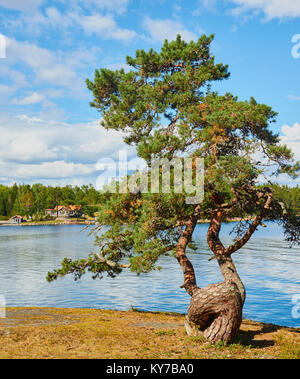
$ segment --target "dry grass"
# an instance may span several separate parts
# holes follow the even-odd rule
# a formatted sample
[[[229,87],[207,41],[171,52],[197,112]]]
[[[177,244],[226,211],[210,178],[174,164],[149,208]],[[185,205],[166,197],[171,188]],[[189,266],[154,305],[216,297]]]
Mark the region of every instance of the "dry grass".
[[[130,358],[134,359],[199,358],[225,358],[229,359],[238,358],[300,358],[300,329],[287,328],[244,320],[240,331],[234,344],[227,346],[220,344],[213,345],[199,337],[190,337],[186,335],[184,327],[184,315],[169,313],[159,313],[128,311],[128,312],[105,310],[41,308],[8,308],[6,319],[0,319],[0,358],[98,358],[119,359]]]

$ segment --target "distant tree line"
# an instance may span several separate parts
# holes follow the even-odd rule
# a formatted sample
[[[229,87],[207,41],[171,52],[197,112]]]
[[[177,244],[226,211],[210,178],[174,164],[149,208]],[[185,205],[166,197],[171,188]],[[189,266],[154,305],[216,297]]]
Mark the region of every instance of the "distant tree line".
[[[47,186],[37,183],[32,185],[24,184],[16,184],[9,186],[0,185],[0,216],[2,219],[9,218],[17,214],[28,217],[29,216],[42,219],[45,215],[45,209],[52,209],[58,205],[81,205],[84,214],[91,216],[96,212],[103,201],[105,195],[98,191],[91,185],[74,186],[68,185],[62,187],[54,186]]]
[[[54,186],[47,186],[37,183],[32,185],[24,184],[9,186],[0,185],[0,218],[9,218],[17,214],[24,216],[29,216],[37,218],[44,218],[46,209],[54,208],[57,205],[81,205],[85,215],[93,216],[94,214],[109,195],[110,194],[104,194],[97,190],[91,185],[74,186],[68,185],[62,187]],[[276,198],[286,204],[300,215],[300,187],[298,186],[291,188],[284,186],[274,185],[275,194]]]
[[[280,186],[275,184],[274,186],[273,184],[273,188],[275,191],[275,197],[279,200],[286,204],[289,208],[294,210],[299,216],[300,214],[300,188],[299,186],[293,187],[291,188],[285,185],[284,186]]]

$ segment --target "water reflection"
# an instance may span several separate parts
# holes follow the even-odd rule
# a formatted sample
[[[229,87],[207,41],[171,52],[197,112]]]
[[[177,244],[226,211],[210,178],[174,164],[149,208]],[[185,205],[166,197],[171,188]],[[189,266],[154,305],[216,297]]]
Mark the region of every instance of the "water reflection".
[[[146,310],[172,311],[185,313],[189,303],[189,296],[180,287],[183,279],[181,270],[176,260],[168,257],[162,258],[160,264],[164,269],[139,276],[127,271],[123,272],[121,276],[113,279],[104,277],[101,281],[92,280],[88,273],[75,283],[70,276],[48,284],[45,279],[48,271],[58,267],[65,256],[73,258],[82,258],[95,249],[92,236],[88,236],[88,230],[82,231],[82,226],[76,225],[0,227],[0,294],[5,295],[7,306],[35,306],[78,307],[127,310],[132,306]],[[242,249],[233,255],[238,270],[247,290],[247,297],[244,309],[244,318],[290,326],[300,326],[300,320],[292,317],[292,296],[300,292],[300,277],[298,268],[300,263],[300,247],[290,249],[287,243],[283,243],[283,234],[280,227],[270,224],[267,229],[261,228],[253,239]],[[197,275],[199,287],[223,280],[216,261],[207,261],[212,255],[206,243],[206,235],[207,225],[197,225],[194,238],[199,251],[189,253]],[[221,234],[224,244],[230,244],[229,232],[233,224],[225,224]]]

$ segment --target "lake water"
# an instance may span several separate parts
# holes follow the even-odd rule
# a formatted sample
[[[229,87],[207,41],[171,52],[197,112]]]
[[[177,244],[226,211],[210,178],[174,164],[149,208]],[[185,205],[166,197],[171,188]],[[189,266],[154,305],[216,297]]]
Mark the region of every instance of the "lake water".
[[[127,310],[131,307],[151,311],[170,311],[185,313],[189,304],[189,296],[180,286],[183,282],[182,271],[175,259],[166,257],[161,259],[160,264],[164,269],[139,276],[125,270],[116,278],[106,278],[93,280],[88,273],[75,283],[70,275],[49,284],[45,279],[47,272],[59,267],[63,257],[82,258],[97,249],[93,242],[94,237],[87,232],[81,225],[48,225],[46,226],[32,226],[0,227],[0,294],[5,296],[7,306],[73,307]],[[274,224],[268,224],[268,228],[261,228],[245,247],[233,255],[236,266],[246,288],[247,296],[243,313],[244,318],[281,325],[299,327],[300,323],[300,298],[300,247],[289,248],[288,244],[284,242],[281,228]],[[197,284],[201,287],[223,280],[216,261],[207,261],[212,255],[206,243],[207,224],[201,224],[196,227],[194,238],[199,252],[190,252],[189,256],[194,266],[197,276]],[[221,235],[225,244],[230,242],[229,233],[234,224],[223,225]],[[298,295],[299,302],[295,304]]]

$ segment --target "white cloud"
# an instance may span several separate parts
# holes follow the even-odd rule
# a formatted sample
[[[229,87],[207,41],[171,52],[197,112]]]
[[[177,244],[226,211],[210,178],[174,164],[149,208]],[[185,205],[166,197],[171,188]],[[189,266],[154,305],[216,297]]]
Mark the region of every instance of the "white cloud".
[[[50,7],[45,10],[47,17],[41,18],[41,22],[47,23],[51,24],[55,26],[60,24],[63,26],[67,26],[69,24],[68,21],[68,17],[64,17],[55,7]]]
[[[40,123],[38,122],[43,122],[43,120],[34,116],[32,117],[27,116],[29,115],[24,114],[22,115],[17,116],[17,119],[20,120],[21,120],[29,124]],[[16,126],[18,126],[17,124]]]
[[[112,13],[102,14],[93,6],[91,14],[87,15],[85,10],[79,7],[73,8],[69,6],[68,10],[64,13],[60,12],[56,7],[52,6],[45,9],[45,13],[38,11],[32,14],[22,14],[17,20],[15,19],[4,20],[4,22],[15,30],[22,28],[25,31],[35,35],[45,31],[45,28],[55,28],[66,32],[79,26],[88,34],[96,34],[105,39],[128,40],[137,36],[136,31],[119,27]],[[112,2],[111,6],[108,6],[109,2],[97,2],[97,8],[102,10],[104,8],[109,10],[113,8],[117,9],[118,2],[120,5],[120,10],[122,10],[122,3],[123,5],[128,2],[120,1]],[[68,38],[71,36],[67,35],[64,37]],[[91,0],[88,4],[92,5]]]
[[[299,101],[300,101],[300,96],[288,95],[288,98],[292,100]]]
[[[120,28],[117,24],[113,16],[111,15],[106,15],[104,16],[99,13],[95,13],[95,14],[88,16],[76,14],[73,14],[72,17],[82,27],[86,33],[90,34],[94,33],[100,36],[105,39],[109,39],[126,40],[136,37],[136,32],[132,30]]]
[[[277,18],[281,19],[286,18],[296,18],[300,16],[300,0],[198,0],[198,5],[193,15],[197,16],[202,13],[204,9],[214,12],[218,12],[217,3],[221,3],[232,4],[236,5],[232,10],[231,8],[231,13],[236,16],[239,16],[251,13],[252,14],[264,13],[266,21]]]
[[[177,35],[180,34],[184,41],[198,40],[198,36],[194,33],[185,28],[181,22],[168,19],[151,19],[150,17],[146,17],[143,22],[143,26],[150,35],[152,39],[158,42],[163,42],[166,38],[170,41],[176,39]]]
[[[38,103],[42,102],[45,98],[44,95],[40,94],[36,92],[33,92],[32,94],[20,99],[13,99],[12,102],[13,104],[22,105],[29,105]]]
[[[294,161],[300,161],[300,124],[296,122],[293,126],[283,125],[281,129],[280,142],[281,145],[285,145],[291,150],[294,155]],[[265,175],[259,178],[261,183],[265,183],[265,177],[266,175],[271,181],[275,181],[281,184],[288,185],[293,187],[300,184],[300,177],[294,179],[289,176],[285,174],[281,174],[277,177],[271,176],[274,167],[265,172]],[[268,164],[269,163],[265,156],[265,155],[261,149],[258,149],[253,156],[254,161],[259,161],[264,164]]]
[[[16,41],[15,39],[7,38],[7,60],[9,64],[24,62],[32,69],[35,75],[34,80],[35,84],[46,83],[58,86],[66,87],[74,91],[79,91],[85,88],[84,80],[79,77],[76,71],[76,65],[80,65],[80,60],[76,61],[72,60],[74,66],[70,65],[70,61],[68,59],[67,52],[64,53],[51,51],[28,42],[24,42]]]
[[[44,67],[40,67],[37,72],[37,80],[43,82],[47,82],[56,85],[69,87],[74,89],[73,84],[77,84],[76,82],[77,76],[76,72],[66,65],[62,63],[55,63],[52,68],[48,65]]]
[[[20,42],[16,40],[11,38],[7,38],[7,59],[13,63],[22,61],[26,63],[34,69],[38,69],[41,67],[46,67],[53,64],[55,59],[54,53],[49,50],[37,46],[28,42]]]
[[[97,171],[97,163],[99,159],[110,158],[118,161],[118,151],[125,148],[121,133],[114,131],[107,131],[99,126],[99,121],[79,124],[50,121],[24,114],[17,117],[0,117],[0,181],[8,183],[15,182],[35,182],[51,180],[61,181],[63,178],[65,182],[73,183],[75,179],[81,183],[95,183],[100,171]],[[135,150],[126,146],[130,157],[135,155]]]
[[[296,161],[300,161],[300,123],[296,123],[292,126],[284,125],[282,126],[282,130],[283,136],[281,136],[281,142],[291,149],[294,154],[294,158]],[[284,174],[281,181],[284,183],[291,184],[289,185],[295,186],[296,184],[300,185],[300,178],[293,180],[285,175]]]
[[[45,9],[44,12],[37,9],[33,12],[22,13],[17,17],[8,17],[10,16],[3,17],[3,24],[9,29],[13,32],[17,32],[21,30],[25,34],[32,36],[42,35],[47,29],[54,28],[62,30],[65,30],[73,25],[74,23],[71,17],[67,13],[63,14],[56,7],[52,6]]]
[[[111,11],[116,13],[121,14],[127,11],[127,7],[129,2],[129,0],[85,0],[84,3],[85,6],[89,6],[93,8],[98,8],[98,9]],[[73,0],[73,3],[78,3],[82,0]]]
[[[296,123],[292,126],[284,125],[283,124],[282,129],[283,137],[282,135],[281,139],[283,142],[288,144],[289,146],[294,145],[294,148],[292,148],[293,152],[297,155],[299,160],[300,160],[300,123]]]
[[[106,155],[110,156],[123,144],[121,135],[117,132],[109,132],[100,127],[98,121],[91,122],[83,124],[73,124],[55,121],[45,121],[40,118],[27,115],[22,115],[9,121],[5,119],[0,120],[0,133],[2,137],[0,143],[0,159],[31,163],[50,160],[63,160],[84,163],[96,162],[99,158],[99,156]]]
[[[238,5],[239,6],[233,10],[234,14],[238,15],[245,12],[252,11],[262,11],[265,15],[267,20],[277,18],[281,19],[286,17],[295,18],[300,16],[300,0],[231,0],[229,1]]]
[[[25,11],[25,12],[34,10],[40,6],[45,1],[43,0],[0,0],[0,6],[4,7],[8,9],[16,10],[21,11]]]
[[[76,164],[72,162],[58,161],[52,162],[44,162],[37,164],[20,164],[14,167],[14,177],[20,180],[30,180],[35,178],[44,179],[62,179],[78,177],[82,177],[90,175],[94,173],[95,169],[94,165],[85,165],[78,163]]]
[[[6,100],[11,96],[16,93],[17,89],[24,88],[29,85],[28,84],[26,77],[24,74],[12,68],[10,64],[8,63],[6,58],[6,60],[1,61],[0,70],[0,78],[4,82],[0,84],[0,97]]]
[[[216,0],[198,0],[198,8],[194,11],[193,15],[196,16],[200,14],[203,8],[208,10],[211,11],[215,11],[215,3],[218,1]]]
[[[0,98],[6,98],[10,96],[16,91],[16,87],[15,87],[8,85],[4,85],[0,83]]]

